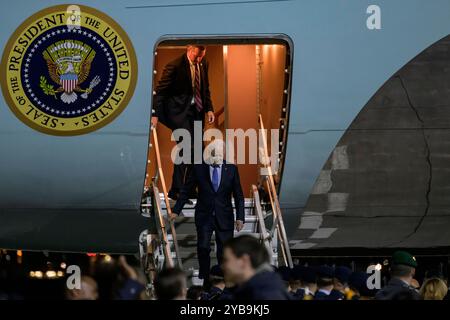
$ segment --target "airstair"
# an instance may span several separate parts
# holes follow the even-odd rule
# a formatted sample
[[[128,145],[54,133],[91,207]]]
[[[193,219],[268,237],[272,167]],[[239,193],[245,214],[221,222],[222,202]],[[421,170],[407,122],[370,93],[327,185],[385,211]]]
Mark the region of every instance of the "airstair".
[[[139,241],[141,263],[148,280],[148,290],[152,291],[154,278],[158,271],[165,267],[178,267],[184,269],[193,285],[200,283],[198,277],[198,262],[196,250],[197,237],[194,219],[196,199],[191,199],[192,204],[186,204],[180,216],[174,215],[171,210],[174,204],[167,196],[167,189],[161,164],[156,128],[152,128],[153,145],[156,155],[156,163],[157,167],[156,174],[153,178],[150,187],[145,190],[141,205],[141,214],[149,219],[149,228],[141,233]],[[239,232],[235,232],[235,236],[249,234],[259,239],[266,247],[271,258],[272,265],[285,265],[292,268],[292,258],[290,253],[281,211],[270,165],[264,164],[268,176],[262,176],[257,186],[252,185],[252,198],[245,198],[245,221],[244,228]],[[214,234],[211,240],[211,265],[217,264]],[[264,138],[264,152],[267,158],[267,144]],[[261,116],[260,117],[260,126],[264,129]],[[232,201],[234,211],[234,201]]]

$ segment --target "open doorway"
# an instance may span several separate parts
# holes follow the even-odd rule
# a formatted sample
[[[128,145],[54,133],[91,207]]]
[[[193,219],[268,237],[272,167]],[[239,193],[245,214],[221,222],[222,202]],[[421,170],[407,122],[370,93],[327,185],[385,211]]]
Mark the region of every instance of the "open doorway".
[[[283,36],[269,37],[204,38],[162,39],[155,47],[155,53],[152,88],[156,87],[161,77],[165,66],[171,61],[186,53],[186,46],[193,43],[202,45],[206,47],[206,59],[209,65],[209,79],[211,98],[214,107],[215,119],[214,124],[205,124],[205,130],[212,127],[219,129],[225,135],[225,129],[259,130],[260,126],[258,120],[260,114],[266,130],[279,129],[277,141],[272,141],[268,133],[268,151],[272,150],[271,144],[275,143],[279,145],[277,157],[277,170],[274,176],[278,191],[281,183],[286,145],[288,123],[292,52],[292,47],[288,39]],[[157,129],[162,166],[167,186],[170,186],[173,169],[171,153],[176,143],[171,140],[171,130],[163,125],[158,125]],[[237,163],[239,170],[243,192],[246,197],[250,197],[252,184],[256,184],[260,178],[260,164],[251,162],[247,153],[245,163]],[[150,147],[148,154],[148,161],[144,188],[149,188],[152,178],[157,170],[155,156]]]

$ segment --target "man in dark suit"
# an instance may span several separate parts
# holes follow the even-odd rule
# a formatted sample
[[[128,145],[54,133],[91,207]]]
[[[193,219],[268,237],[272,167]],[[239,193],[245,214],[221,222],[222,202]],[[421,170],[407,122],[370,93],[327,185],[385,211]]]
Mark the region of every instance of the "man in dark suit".
[[[412,282],[414,279],[416,269],[418,265],[415,257],[405,251],[395,251],[392,257],[392,262],[390,271],[391,277],[387,285],[376,293],[375,300],[421,300],[422,298],[417,290],[412,286]]]
[[[162,123],[173,131],[177,129],[185,129],[189,131],[191,138],[191,160],[190,164],[183,163],[174,165],[174,169],[171,188],[169,192],[169,198],[176,199],[181,188],[189,177],[193,161],[194,125],[194,121],[199,121],[203,124],[206,114],[209,123],[214,122],[214,115],[212,103],[210,95],[208,75],[208,65],[206,61],[203,61],[206,51],[205,46],[197,46],[189,45],[186,53],[166,65],[161,78],[155,90],[156,94],[153,100],[152,125],[155,128],[158,122]],[[181,137],[177,142],[179,145],[182,141]]]
[[[213,231],[215,235],[217,250],[217,258],[220,266],[222,261],[223,253],[223,243],[233,237],[233,229],[235,228],[238,232],[243,228],[244,220],[244,198],[240,182],[239,172],[236,165],[227,163],[223,159],[223,142],[220,140],[215,140],[210,157],[206,159],[204,163],[194,165],[192,173],[181,190],[179,197],[172,211],[176,214],[180,214],[184,205],[188,202],[189,191],[197,187],[198,189],[198,197],[195,209],[195,221],[197,232],[197,252],[200,266],[199,275],[199,279],[208,279],[210,270],[210,243]],[[236,211],[236,223],[234,217],[231,199],[232,195],[234,199]]]
[[[275,273],[269,263],[270,259],[269,253],[266,248],[259,239],[250,235],[243,235],[226,241],[224,252],[224,261],[222,267],[224,272],[225,280],[234,283],[236,286],[232,293],[234,300],[290,300],[292,299],[283,281],[279,275]]]
[[[314,296],[314,300],[344,300],[344,295],[338,291],[333,291],[334,286],[333,282],[333,278],[335,274],[335,272],[333,268],[327,265],[322,265],[317,268],[317,290]]]

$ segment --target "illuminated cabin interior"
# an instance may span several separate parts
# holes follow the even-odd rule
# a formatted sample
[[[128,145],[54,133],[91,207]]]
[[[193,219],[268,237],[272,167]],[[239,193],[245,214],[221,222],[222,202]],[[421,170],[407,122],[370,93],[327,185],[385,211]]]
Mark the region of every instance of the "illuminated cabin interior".
[[[161,41],[155,48],[155,54],[153,78],[153,90],[157,85],[166,64],[171,61],[186,53],[186,45],[193,42],[206,46],[206,54],[204,59],[208,60],[210,90],[216,118],[213,125],[205,124],[205,129],[214,127],[222,131],[225,138],[225,129],[259,129],[259,113],[266,129],[279,129],[279,140],[274,143],[279,143],[279,165],[275,179],[278,191],[281,180],[287,135],[289,108],[289,101],[291,74],[291,48],[285,39],[279,38],[197,39],[173,39]],[[171,130],[159,123],[157,129],[162,165],[168,190],[171,184],[173,169],[171,158],[171,152],[176,143],[171,140]],[[242,187],[245,197],[251,197],[251,185],[260,182],[259,158],[257,164],[249,164],[248,147],[248,141],[246,137],[246,164],[238,164]],[[148,154],[148,160],[145,187],[149,187],[156,170],[155,152],[150,148]],[[270,132],[267,139],[269,154],[271,149]]]

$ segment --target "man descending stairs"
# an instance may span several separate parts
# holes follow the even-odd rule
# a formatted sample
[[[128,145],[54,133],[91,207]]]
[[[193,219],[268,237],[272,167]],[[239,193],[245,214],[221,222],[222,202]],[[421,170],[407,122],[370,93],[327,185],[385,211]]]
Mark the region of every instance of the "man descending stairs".
[[[204,283],[199,277],[199,262],[197,256],[197,234],[195,224],[195,211],[196,199],[191,199],[192,203],[185,205],[182,215],[175,219],[175,225],[179,254],[182,260],[183,268],[191,278],[192,284],[197,285]],[[263,240],[264,233],[269,243],[269,248],[272,258],[272,265],[278,265],[277,236],[276,232],[269,238],[269,231],[265,229],[262,233],[260,229],[259,217],[256,211],[253,198],[245,198],[244,205],[245,223],[243,228],[240,232],[234,231],[234,236],[245,234],[249,234]],[[162,248],[160,245],[155,253],[155,262],[157,266],[162,267],[165,263],[165,259]],[[210,241],[211,257],[211,265],[217,264],[216,253],[215,236],[214,233]],[[167,235],[171,251],[171,258],[176,262],[176,255],[175,248],[171,234]],[[163,193],[159,195],[160,201],[160,205],[163,216],[167,219],[167,212]],[[141,236],[143,242],[147,243],[146,239],[153,237],[147,230]],[[152,219],[154,226],[151,232],[158,232],[159,228],[157,219]],[[260,213],[262,221],[265,227],[264,218],[271,216],[264,211]],[[234,210],[235,206],[233,200],[232,205]]]
[[[266,184],[270,200],[270,208],[272,219],[272,226],[270,232],[266,227],[265,218],[268,216],[259,198],[259,193],[257,187],[253,185],[253,199],[244,199],[240,184],[237,166],[224,162],[224,155],[225,150],[224,145],[214,146],[213,150],[203,164],[194,166],[193,178],[186,183],[177,202],[173,208],[169,201],[160,156],[156,129],[152,128],[153,138],[157,163],[157,171],[151,183],[151,188],[146,187],[150,194],[143,198],[142,209],[142,215],[150,217],[150,229],[141,233],[140,240],[141,259],[151,287],[156,273],[164,267],[175,267],[175,259],[178,267],[192,271],[193,280],[197,276],[202,279],[207,279],[210,265],[218,263],[210,260],[209,253],[215,250],[220,261],[223,242],[234,237],[233,227],[235,227],[234,233],[249,233],[258,238],[265,244],[273,265],[278,265],[277,239],[279,239],[284,264],[292,268],[292,262],[275,184],[272,176],[273,172],[269,163],[265,160],[263,164],[268,174],[262,177]],[[198,203],[187,197],[194,188],[198,188]],[[264,139],[264,156],[268,159],[267,144]],[[157,185],[158,178],[163,192],[159,192]],[[193,249],[197,247],[197,255]],[[260,118],[262,131],[264,129]],[[212,144],[219,141],[214,140]]]

